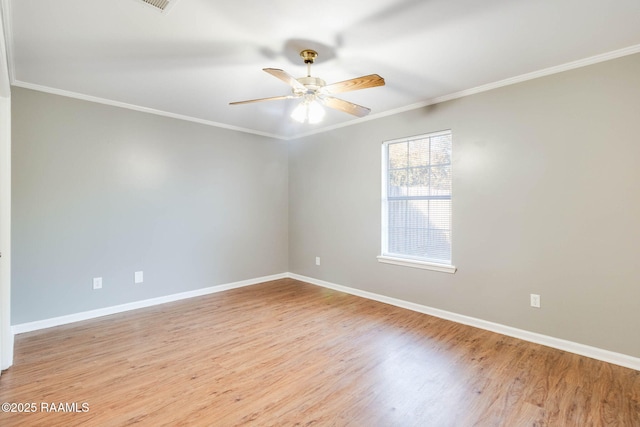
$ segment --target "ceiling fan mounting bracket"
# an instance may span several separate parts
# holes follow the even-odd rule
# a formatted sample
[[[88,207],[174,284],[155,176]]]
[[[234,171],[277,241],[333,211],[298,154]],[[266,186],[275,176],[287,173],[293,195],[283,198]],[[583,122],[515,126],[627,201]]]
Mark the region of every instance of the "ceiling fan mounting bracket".
[[[316,51],[309,49],[305,49],[300,52],[300,55],[303,59],[305,64],[313,64],[315,59],[316,57],[317,59],[318,54]]]

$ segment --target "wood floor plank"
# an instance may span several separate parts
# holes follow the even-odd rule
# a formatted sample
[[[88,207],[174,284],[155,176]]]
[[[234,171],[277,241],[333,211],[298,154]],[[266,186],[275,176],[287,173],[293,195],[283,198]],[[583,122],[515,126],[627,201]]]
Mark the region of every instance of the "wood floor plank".
[[[288,279],[248,287],[16,336],[14,366],[0,376],[0,402],[36,403],[36,413],[0,413],[0,426],[119,426],[136,424],[146,426],[233,426],[237,425],[286,426],[640,426],[640,372],[414,312]],[[42,412],[40,404],[67,403],[88,404],[88,412]]]

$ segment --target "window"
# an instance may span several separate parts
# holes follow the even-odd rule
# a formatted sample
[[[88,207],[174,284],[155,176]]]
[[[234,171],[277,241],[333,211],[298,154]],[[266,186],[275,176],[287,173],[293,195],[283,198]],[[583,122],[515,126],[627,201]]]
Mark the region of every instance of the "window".
[[[455,269],[451,261],[452,213],[452,172],[451,168],[452,136],[450,130],[384,142],[382,148],[382,253],[378,261],[453,273]]]

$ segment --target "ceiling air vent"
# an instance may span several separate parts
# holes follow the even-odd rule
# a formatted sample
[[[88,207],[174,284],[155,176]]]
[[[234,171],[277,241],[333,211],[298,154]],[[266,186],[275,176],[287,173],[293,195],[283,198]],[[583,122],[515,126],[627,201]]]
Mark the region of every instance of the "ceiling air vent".
[[[139,0],[141,1],[145,4],[152,7],[157,10],[163,13],[167,13],[169,10],[178,0]]]

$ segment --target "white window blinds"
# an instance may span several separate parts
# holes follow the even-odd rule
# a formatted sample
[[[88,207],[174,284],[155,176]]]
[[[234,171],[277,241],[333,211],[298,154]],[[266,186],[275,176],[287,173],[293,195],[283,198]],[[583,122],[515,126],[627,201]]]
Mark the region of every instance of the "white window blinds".
[[[450,131],[445,131],[385,142],[383,146],[382,256],[388,256],[451,265],[452,172],[451,167],[452,135]]]

